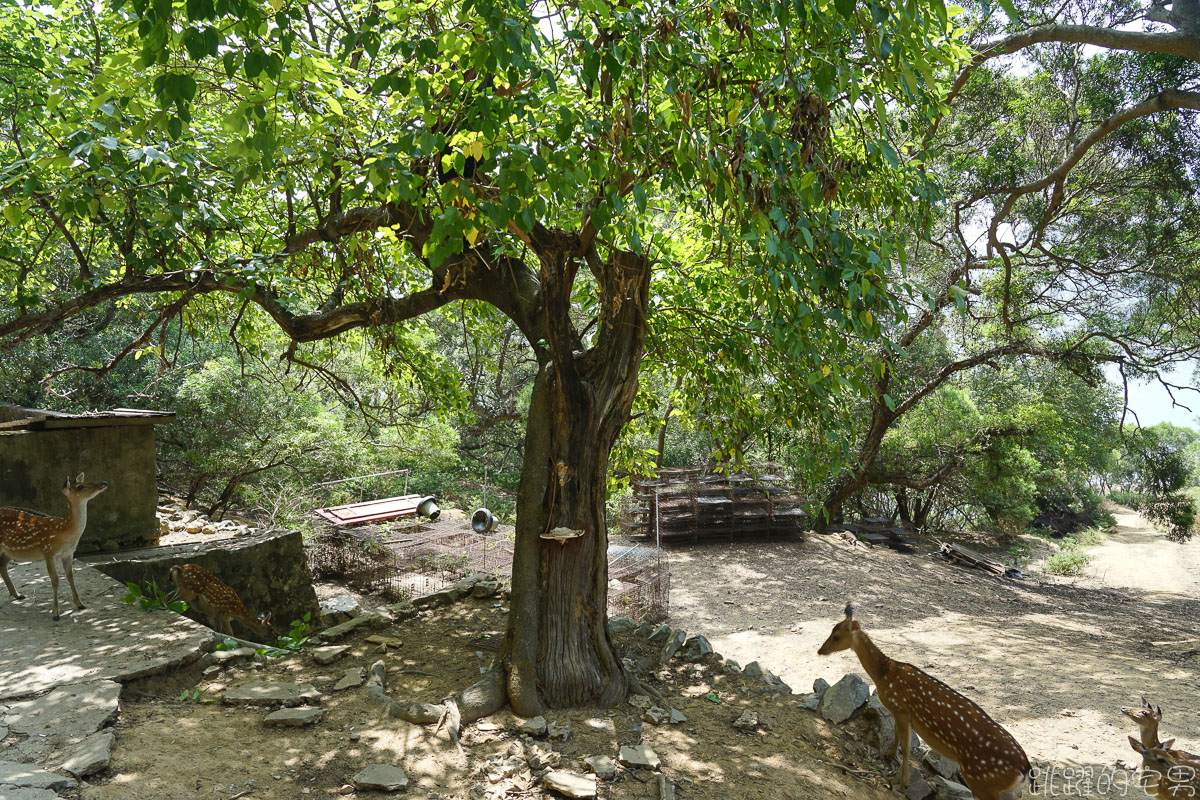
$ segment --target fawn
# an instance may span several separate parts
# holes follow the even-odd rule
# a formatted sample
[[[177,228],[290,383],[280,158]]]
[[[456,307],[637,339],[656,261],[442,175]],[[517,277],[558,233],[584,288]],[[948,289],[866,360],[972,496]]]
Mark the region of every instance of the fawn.
[[[963,781],[979,800],[1012,800],[1019,796],[1026,781],[1034,788],[1032,768],[1022,748],[1010,733],[988,716],[977,704],[913,665],[892,660],[877,648],[853,618],[853,608],[847,604],[844,620],[835,625],[829,637],[817,652],[821,656],[851,648],[874,682],[879,699],[895,719],[896,737],[888,755],[894,757],[898,746],[903,750],[900,783],[901,794],[907,789],[910,767],[910,727],[934,750],[958,764]]]
[[[1200,764],[1180,759],[1174,756],[1170,746],[1175,741],[1172,739],[1150,748],[1130,735],[1129,740],[1131,747],[1142,756],[1145,775],[1155,775],[1143,783],[1143,787],[1148,795],[1174,800],[1196,797],[1200,790]]]
[[[1157,748],[1160,744],[1158,730],[1162,717],[1161,707],[1152,707],[1143,695],[1142,704],[1139,708],[1121,707],[1121,712],[1132,720],[1139,726],[1141,744],[1146,748]],[[1200,766],[1200,756],[1182,750],[1170,749],[1168,754],[1180,761],[1187,762],[1195,762]]]
[[[170,570],[171,578],[178,588],[175,595],[214,619],[219,629],[232,636],[231,620],[235,619],[259,636],[272,639],[274,635],[270,625],[270,614],[263,614],[255,618],[244,604],[235,590],[221,581],[208,570],[193,564],[174,565]]]
[[[28,561],[44,559],[53,590],[52,619],[60,620],[58,597],[59,578],[53,562],[58,560],[66,574],[76,609],[84,609],[76,588],[73,575],[73,555],[87,523],[86,509],[88,501],[108,488],[107,482],[84,483],[84,474],[80,473],[73,482],[68,478],[62,490],[67,499],[69,513],[64,517],[56,517],[25,509],[6,507],[0,508],[0,575],[13,599],[25,599],[16,589],[7,571],[8,562],[15,560]]]

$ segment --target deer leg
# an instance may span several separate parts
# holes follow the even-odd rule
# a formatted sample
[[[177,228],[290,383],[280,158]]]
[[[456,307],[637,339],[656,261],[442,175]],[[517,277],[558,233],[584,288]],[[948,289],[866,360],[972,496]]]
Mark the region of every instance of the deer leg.
[[[0,574],[12,598],[19,600],[24,599],[24,595],[18,593],[8,573],[7,567],[12,559],[7,555],[0,554]]]
[[[60,619],[58,600],[58,594],[59,578],[54,566],[54,559],[51,555],[47,554],[45,558],[45,562],[48,574],[51,580],[53,595],[52,619],[56,621]]]
[[[911,733],[910,721],[907,716],[902,717],[895,717],[896,739],[893,747],[899,747],[901,751],[900,792],[904,793],[907,789],[910,773]]]
[[[61,559],[64,571],[66,575],[72,594],[76,609],[82,610],[86,608],[82,602],[77,591],[73,576],[73,555],[68,555]]]

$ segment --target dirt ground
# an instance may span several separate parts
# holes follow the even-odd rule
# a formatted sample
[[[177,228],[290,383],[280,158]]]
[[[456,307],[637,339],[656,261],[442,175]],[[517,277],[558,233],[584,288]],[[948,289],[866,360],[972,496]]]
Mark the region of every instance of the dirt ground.
[[[1200,705],[1197,701],[1200,542],[1180,546],[1149,530],[1133,515],[1124,515],[1109,542],[1096,548],[1091,575],[1065,581],[1032,571],[1023,581],[1000,579],[946,563],[930,554],[937,544],[923,541],[920,554],[904,555],[834,536],[809,536],[804,541],[687,547],[670,550],[672,625],[708,635],[717,651],[744,664],[756,659],[802,694],[817,676],[832,682],[861,667],[848,652],[820,659],[815,652],[849,599],[875,642],[892,657],[913,662],[976,699],[1019,738],[1035,764],[1054,772],[1041,797],[1142,797],[1125,765],[1135,760],[1124,739],[1133,729],[1117,711],[1145,694],[1164,709],[1163,733],[1190,750],[1200,745]],[[361,687],[334,693],[331,685],[349,669],[385,659],[390,696],[434,702],[475,680],[493,655],[488,641],[502,630],[506,608],[492,600],[467,600],[378,631],[404,643],[386,652],[356,636],[347,657],[321,667],[306,652],[234,666],[206,676],[198,666],[128,684],[123,694],[113,765],[69,796],[73,800],[178,800],[183,797],[252,800],[385,796],[349,789],[350,776],[371,763],[401,764],[412,781],[403,796],[439,800],[481,798],[497,754],[512,753],[520,721],[507,711],[464,729],[462,755],[442,731],[381,717]],[[791,696],[764,692],[763,682],[675,660],[643,677],[689,719],[679,726],[644,723],[634,706],[550,713],[548,719],[572,726],[567,742],[542,743],[562,754],[562,768],[586,772],[583,755],[616,755],[620,745],[644,743],[656,750],[680,800],[881,800],[898,796],[887,789],[892,770],[867,747],[862,729],[833,729]],[[269,709],[221,705],[222,690],[254,680],[314,683],[323,693],[324,720],[309,728],[266,728],[262,721]],[[644,771],[621,770],[613,783],[600,782],[600,798],[631,800],[659,798],[657,783]],[[658,649],[631,632],[614,639],[623,656],[637,661]],[[731,724],[746,709],[770,717],[771,729],[743,734]],[[511,797],[549,800],[548,791],[519,777]],[[990,549],[1001,558],[1012,542]],[[962,540],[983,550],[987,542]]]
[[[129,683],[123,693],[113,765],[79,792],[66,795],[87,800],[179,800],[185,798],[280,800],[307,797],[384,797],[382,793],[349,790],[350,776],[372,762],[402,765],[412,782],[402,796],[443,800],[466,800],[476,785],[488,786],[488,756],[510,752],[520,721],[507,711],[464,729],[462,757],[443,731],[381,717],[361,688],[332,693],[329,685],[349,667],[366,667],[380,657],[387,662],[389,695],[435,701],[476,680],[491,655],[484,641],[502,631],[504,610],[489,600],[467,600],[396,625],[380,633],[402,639],[402,647],[383,653],[359,637],[351,639],[352,652],[331,666],[319,667],[303,653],[234,667],[206,679],[199,667]],[[648,743],[663,761],[662,772],[677,783],[677,797],[703,800],[818,800],[840,797],[880,800],[890,797],[877,765],[846,754],[843,738],[789,695],[766,695],[761,681],[730,677],[718,666],[690,665],[674,660],[669,667],[647,673],[648,683],[664,694],[663,704],[682,710],[688,722],[675,726],[639,722],[641,711],[631,706],[547,714],[548,719],[572,726],[567,742],[542,742],[562,754],[562,768],[586,772],[581,756],[616,755],[620,745]],[[324,692],[325,719],[310,728],[266,728],[261,721],[269,709],[221,705],[222,690],[253,680],[311,682]],[[621,770],[614,782],[601,782],[599,797],[620,800],[658,799],[660,789],[647,771]],[[747,708],[771,717],[773,730],[738,733],[730,724]],[[659,649],[633,633],[616,637],[622,656],[638,659]],[[509,797],[551,798],[542,787],[520,783]],[[199,701],[179,699],[182,692],[201,689]]]
[[[1178,746],[1195,752],[1200,745],[1200,631],[1200,542],[1174,544],[1130,512],[1117,514],[1118,526],[1106,543],[1090,550],[1095,556],[1086,576],[1067,580],[1040,573],[1036,555],[1024,580],[1004,579],[956,566],[933,555],[936,543],[924,540],[917,555],[905,555],[832,536],[810,536],[802,543],[697,546],[671,551],[672,624],[707,633],[717,651],[744,664],[753,659],[769,665],[797,691],[807,691],[814,677],[834,681],[850,670],[865,675],[852,653],[822,658],[815,653],[849,600],[857,606],[856,616],[885,654],[917,665],[972,697],[1016,735],[1034,763],[1057,777],[1052,796],[1117,797],[1145,795],[1123,784],[1127,777],[1120,765],[1137,760],[1126,739],[1136,728],[1118,712],[1121,705],[1137,705],[1142,694],[1163,707],[1162,738],[1178,737]],[[1004,560],[1013,542],[989,543],[967,537],[959,541]],[[1044,549],[1042,540],[1026,536],[1024,542]]]

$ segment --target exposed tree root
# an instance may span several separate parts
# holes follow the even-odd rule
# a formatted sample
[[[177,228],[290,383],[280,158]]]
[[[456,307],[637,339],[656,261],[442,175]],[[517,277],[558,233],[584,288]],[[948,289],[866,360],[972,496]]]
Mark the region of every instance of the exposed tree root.
[[[438,723],[438,731],[444,724],[454,744],[458,747],[461,726],[478,720],[497,712],[507,704],[507,698],[500,673],[493,668],[476,683],[437,704],[411,702],[405,703],[388,697],[385,690],[386,668],[383,661],[379,660],[373,663],[369,671],[366,687],[368,697],[383,708],[387,714],[416,724]]]
[[[630,694],[642,694],[648,696],[657,701],[663,700],[663,696],[661,692],[641,682],[631,671],[626,671],[626,677]]]

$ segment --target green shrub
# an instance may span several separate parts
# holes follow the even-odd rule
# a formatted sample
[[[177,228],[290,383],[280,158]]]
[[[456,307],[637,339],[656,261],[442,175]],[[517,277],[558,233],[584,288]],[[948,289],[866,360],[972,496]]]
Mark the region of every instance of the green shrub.
[[[1108,492],[1107,498],[1112,502],[1135,510],[1139,510],[1143,504],[1144,498],[1141,493],[1121,490]]]
[[[1151,499],[1141,511],[1151,522],[1160,527],[1166,528],[1168,538],[1174,541],[1185,542],[1191,538],[1196,525],[1197,511],[1195,501],[1184,492],[1176,492]]]
[[[1050,574],[1061,575],[1076,575],[1081,574],[1083,568],[1092,559],[1089,555],[1078,550],[1073,549],[1061,551],[1047,558],[1043,565],[1043,571]]]

